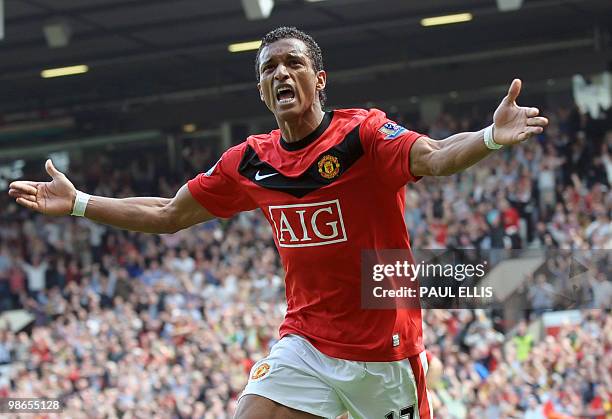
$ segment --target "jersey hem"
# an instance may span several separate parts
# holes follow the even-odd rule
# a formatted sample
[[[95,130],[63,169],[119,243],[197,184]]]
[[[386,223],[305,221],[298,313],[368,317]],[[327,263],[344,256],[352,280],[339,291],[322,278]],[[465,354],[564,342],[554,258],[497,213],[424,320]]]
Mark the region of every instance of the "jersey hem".
[[[318,342],[302,332],[296,330],[290,329],[283,331],[280,335],[281,338],[291,334],[297,335],[305,339],[310,343],[318,350],[325,355],[334,358],[352,361],[365,362],[387,362],[398,361],[418,355],[425,350],[424,344],[416,345],[408,345],[404,350],[379,356],[372,356],[372,350],[367,351],[353,350],[341,350],[334,346]]]

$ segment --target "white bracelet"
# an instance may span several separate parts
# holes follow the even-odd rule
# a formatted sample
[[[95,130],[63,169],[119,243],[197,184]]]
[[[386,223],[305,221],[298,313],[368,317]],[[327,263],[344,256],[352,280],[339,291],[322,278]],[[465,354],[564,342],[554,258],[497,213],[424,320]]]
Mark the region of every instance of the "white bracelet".
[[[71,215],[80,217],[84,216],[88,201],[91,197],[91,195],[82,192],[77,190],[77,193],[73,208]]]
[[[484,133],[484,142],[487,148],[492,150],[496,150],[501,148],[504,146],[495,142],[493,138],[493,130],[494,124],[491,125],[485,128]]]

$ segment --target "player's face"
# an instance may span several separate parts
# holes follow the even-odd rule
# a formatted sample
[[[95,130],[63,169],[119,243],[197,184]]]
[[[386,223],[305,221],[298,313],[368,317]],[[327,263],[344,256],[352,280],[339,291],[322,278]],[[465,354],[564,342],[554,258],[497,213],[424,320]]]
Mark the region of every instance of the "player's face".
[[[266,46],[262,49],[259,59],[260,82],[258,86],[261,99],[278,118],[285,119],[292,119],[320,106],[318,99],[318,91],[325,87],[326,76],[324,71],[315,72],[311,61],[307,54],[307,47],[302,40],[294,39],[283,39]]]

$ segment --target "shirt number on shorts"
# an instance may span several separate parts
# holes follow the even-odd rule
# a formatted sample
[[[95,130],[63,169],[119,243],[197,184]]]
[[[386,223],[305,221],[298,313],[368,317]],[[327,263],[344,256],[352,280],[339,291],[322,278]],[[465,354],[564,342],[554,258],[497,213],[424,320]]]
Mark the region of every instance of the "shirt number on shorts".
[[[410,406],[399,409],[399,418],[404,418],[413,419],[414,417],[414,412],[415,405]],[[396,417],[396,413],[395,411],[391,411],[385,415],[385,419],[395,419]]]

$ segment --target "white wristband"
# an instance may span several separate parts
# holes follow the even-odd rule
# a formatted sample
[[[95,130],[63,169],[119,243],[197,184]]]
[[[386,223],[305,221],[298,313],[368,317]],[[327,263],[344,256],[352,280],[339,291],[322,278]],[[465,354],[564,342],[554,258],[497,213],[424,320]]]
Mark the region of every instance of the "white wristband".
[[[71,215],[80,217],[84,216],[88,201],[91,197],[91,195],[82,192],[77,190],[77,193],[73,208]]]
[[[493,130],[494,124],[491,125],[485,128],[484,133],[484,142],[487,148],[492,150],[496,150],[501,148],[504,146],[495,142],[493,138]]]

